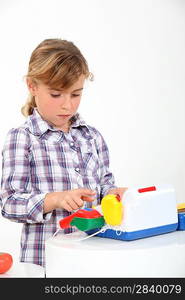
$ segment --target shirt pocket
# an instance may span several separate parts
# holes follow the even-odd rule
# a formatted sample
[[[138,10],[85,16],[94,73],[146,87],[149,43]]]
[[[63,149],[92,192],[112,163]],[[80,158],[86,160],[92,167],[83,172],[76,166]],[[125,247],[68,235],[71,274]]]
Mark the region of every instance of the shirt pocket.
[[[79,146],[80,148],[80,154],[81,156],[84,173],[84,175],[89,176],[94,176],[99,177],[99,168],[100,170],[99,164],[100,166],[98,154],[95,145],[93,141],[83,142],[85,141],[81,142]]]

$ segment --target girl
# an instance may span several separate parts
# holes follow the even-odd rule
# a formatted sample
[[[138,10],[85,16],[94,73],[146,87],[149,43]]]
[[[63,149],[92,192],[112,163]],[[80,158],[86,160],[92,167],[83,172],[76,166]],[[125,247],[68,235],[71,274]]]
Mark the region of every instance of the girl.
[[[37,46],[30,58],[26,82],[30,93],[27,102],[22,108],[22,112],[27,119],[24,124],[9,131],[3,149],[1,191],[2,215],[10,220],[23,223],[20,261],[37,264],[45,266],[45,240],[52,236],[56,231],[59,220],[84,205],[88,207],[99,204],[103,196],[109,193],[118,193],[121,198],[125,189],[116,187],[113,174],[109,170],[109,158],[107,145],[98,130],[86,124],[77,111],[81,100],[85,80],[92,80],[93,76],[89,71],[87,63],[79,49],[70,41],[59,39],[46,39]],[[74,228],[64,229],[64,233],[73,232]]]

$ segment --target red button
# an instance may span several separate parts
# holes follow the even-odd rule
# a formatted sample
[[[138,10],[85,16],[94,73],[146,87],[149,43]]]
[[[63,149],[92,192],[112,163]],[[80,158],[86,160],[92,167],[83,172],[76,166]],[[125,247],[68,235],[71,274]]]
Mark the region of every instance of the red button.
[[[157,189],[155,188],[157,187],[154,186],[150,187],[138,189],[138,192],[141,193],[150,191],[154,191]]]

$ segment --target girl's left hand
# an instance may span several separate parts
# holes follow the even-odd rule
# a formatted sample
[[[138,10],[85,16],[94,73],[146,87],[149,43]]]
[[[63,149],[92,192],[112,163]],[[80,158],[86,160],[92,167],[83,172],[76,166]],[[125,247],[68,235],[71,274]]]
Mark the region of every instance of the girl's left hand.
[[[124,193],[128,188],[126,187],[121,187],[119,188],[112,189],[108,191],[107,195],[110,194],[118,194],[122,200],[122,197]]]

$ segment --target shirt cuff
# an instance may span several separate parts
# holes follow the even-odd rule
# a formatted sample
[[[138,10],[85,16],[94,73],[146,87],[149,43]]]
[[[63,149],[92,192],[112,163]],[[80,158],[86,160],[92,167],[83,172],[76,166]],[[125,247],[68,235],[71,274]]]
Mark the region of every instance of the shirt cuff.
[[[117,188],[118,187],[114,185],[110,185],[108,186],[104,186],[101,190],[101,199],[108,194],[109,190]]]
[[[45,196],[49,192],[45,193],[34,195],[32,199],[29,199],[28,204],[28,212],[27,223],[45,223],[50,220],[52,213],[52,212],[46,213],[45,214],[43,209]]]

